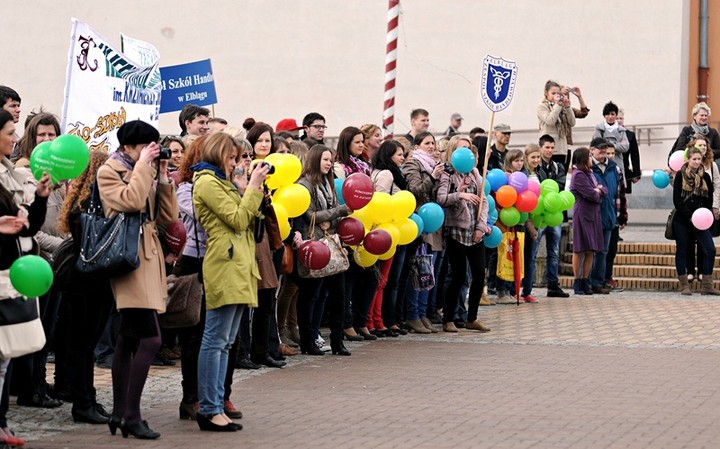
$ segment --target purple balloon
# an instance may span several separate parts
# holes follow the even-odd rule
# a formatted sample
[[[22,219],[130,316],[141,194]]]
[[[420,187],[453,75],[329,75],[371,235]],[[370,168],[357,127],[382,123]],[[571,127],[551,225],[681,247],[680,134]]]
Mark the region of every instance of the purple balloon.
[[[521,193],[528,189],[528,179],[526,175],[519,171],[514,173],[510,174],[508,184],[514,188],[517,193]]]

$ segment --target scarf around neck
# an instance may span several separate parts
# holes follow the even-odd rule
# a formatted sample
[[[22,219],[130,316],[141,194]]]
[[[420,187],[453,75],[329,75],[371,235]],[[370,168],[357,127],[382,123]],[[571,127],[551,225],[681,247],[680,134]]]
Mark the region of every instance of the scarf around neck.
[[[703,180],[703,178],[705,171],[702,165],[696,171],[691,168],[687,162],[681,169],[682,179],[682,192],[681,194],[682,198],[686,199],[692,196],[707,196],[708,188],[706,184]]]
[[[197,172],[205,169],[210,170],[220,179],[225,180],[227,179],[225,173],[221,169],[214,165],[206,162],[200,162],[190,167],[194,172]]]
[[[709,133],[709,126],[707,125],[701,126],[696,123],[694,119],[691,124],[692,130],[693,128],[694,133],[699,133],[705,136]]]
[[[134,160],[128,155],[123,151],[114,151],[108,158],[118,162],[122,165],[128,170],[133,171],[136,161]]]
[[[422,165],[428,173],[432,173],[436,163],[434,159],[431,156],[420,149],[416,149],[413,154],[413,158],[414,158],[420,161]]]

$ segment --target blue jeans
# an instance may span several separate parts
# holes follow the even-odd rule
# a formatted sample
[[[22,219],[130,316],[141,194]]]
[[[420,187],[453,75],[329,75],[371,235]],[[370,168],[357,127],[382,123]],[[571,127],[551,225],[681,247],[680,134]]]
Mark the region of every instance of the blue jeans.
[[[547,253],[546,266],[546,270],[545,274],[548,285],[558,284],[559,253],[561,233],[561,225],[542,228],[538,231],[538,235],[533,246],[531,265],[535,266],[537,254],[542,237],[545,236]]]
[[[238,303],[206,311],[205,327],[198,359],[198,381],[199,413],[211,416],[224,413],[224,384],[228,362],[228,353],[237,335],[243,310],[246,306]]]
[[[605,280],[606,262],[607,254],[609,249],[612,231],[612,229],[603,229],[603,251],[595,253],[592,269],[590,275],[590,281],[592,288],[601,288],[604,284]]]
[[[430,292],[429,290],[425,291],[417,291],[411,287],[408,293],[407,312],[406,320],[415,320],[426,316],[427,307],[427,303]],[[432,260],[434,264],[440,252],[432,251]]]
[[[699,231],[690,223],[685,222],[676,216],[673,222],[673,227],[676,238],[676,268],[678,275],[683,275],[687,274],[687,254],[694,252],[693,238],[697,239],[698,244],[702,251],[698,251],[698,253],[702,252],[702,263],[697,264],[702,268],[698,274],[705,276],[712,276],[716,251],[714,242],[711,235],[710,230]]]

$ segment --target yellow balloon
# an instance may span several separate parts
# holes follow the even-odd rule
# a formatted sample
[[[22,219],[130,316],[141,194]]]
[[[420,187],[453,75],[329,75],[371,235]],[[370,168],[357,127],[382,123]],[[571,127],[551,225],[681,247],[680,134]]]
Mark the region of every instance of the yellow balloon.
[[[417,236],[418,232],[418,226],[411,218],[406,218],[401,221],[393,223],[398,227],[400,235],[399,240],[399,245],[406,245],[414,241]]]
[[[367,206],[363,208],[355,211],[349,216],[356,218],[362,222],[366,229],[366,230],[371,229],[374,223],[373,219],[367,207]]]
[[[293,218],[301,215],[310,207],[311,197],[309,191],[303,186],[299,184],[290,184],[276,190],[272,197],[273,204],[280,204],[285,208],[289,217]]]
[[[266,185],[272,190],[279,189],[295,182],[300,176],[302,168],[301,162],[296,156],[289,154],[274,153],[267,156],[264,160],[274,167],[274,173],[268,176],[266,180]]]
[[[381,255],[377,256],[379,260],[387,260],[394,256],[394,255],[396,251],[396,245],[393,245],[387,252]]]
[[[372,266],[378,260],[378,256],[368,253],[361,245],[353,254],[353,258],[356,264],[362,267],[366,268]]]
[[[291,230],[290,223],[286,220],[284,221],[278,221],[278,224],[281,237],[284,240],[288,238],[290,234]]]
[[[393,247],[398,245],[400,241],[400,231],[397,226],[393,223],[386,222],[381,224],[376,227],[376,229],[383,229],[387,231],[391,235],[392,241],[392,245]],[[386,259],[381,259],[384,260]]]
[[[417,204],[415,196],[410,191],[399,191],[392,196],[392,210],[393,218],[397,221],[408,218],[415,210]]]
[[[366,207],[376,223],[384,223],[392,220],[393,206],[392,198],[389,194],[382,192],[375,192],[370,202]]]

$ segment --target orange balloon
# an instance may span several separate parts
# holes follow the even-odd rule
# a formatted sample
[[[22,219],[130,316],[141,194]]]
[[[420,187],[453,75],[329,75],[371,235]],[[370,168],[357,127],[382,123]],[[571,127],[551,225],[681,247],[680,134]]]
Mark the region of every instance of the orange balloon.
[[[499,188],[496,192],[495,198],[497,204],[504,208],[507,207],[513,206],[517,198],[517,192],[512,186],[506,185]]]

